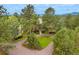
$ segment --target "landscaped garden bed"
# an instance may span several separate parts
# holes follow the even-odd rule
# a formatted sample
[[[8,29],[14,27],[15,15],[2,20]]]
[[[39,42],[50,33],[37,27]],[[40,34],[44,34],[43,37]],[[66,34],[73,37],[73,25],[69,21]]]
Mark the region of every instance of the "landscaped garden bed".
[[[50,37],[44,37],[46,36],[42,37],[44,36],[38,36],[40,37],[32,36],[34,37],[31,36],[30,40],[31,38],[30,43],[28,39],[29,39],[28,37],[27,39],[23,44],[23,46],[27,47],[27,48],[40,50],[48,46],[49,43],[53,41],[52,40]]]

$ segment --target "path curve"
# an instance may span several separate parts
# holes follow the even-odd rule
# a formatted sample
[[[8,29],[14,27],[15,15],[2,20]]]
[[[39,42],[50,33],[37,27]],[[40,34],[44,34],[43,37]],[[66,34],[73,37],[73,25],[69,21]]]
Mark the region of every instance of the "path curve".
[[[25,41],[23,40],[22,40],[15,44],[16,46],[17,47],[9,51],[9,54],[12,55],[52,55],[52,50],[53,52],[52,48],[53,50],[53,44],[51,43],[45,48],[39,51],[37,50],[33,50],[26,48],[23,46],[22,47],[22,43]]]

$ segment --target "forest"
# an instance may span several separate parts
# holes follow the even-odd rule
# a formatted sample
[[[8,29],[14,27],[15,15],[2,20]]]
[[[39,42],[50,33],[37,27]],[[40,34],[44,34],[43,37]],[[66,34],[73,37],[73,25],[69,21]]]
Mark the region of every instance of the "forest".
[[[47,8],[44,12],[44,14],[40,15],[35,12],[35,8],[34,5],[29,4],[21,10],[21,13],[19,13],[15,12],[14,14],[10,15],[9,14],[9,13],[6,8],[2,5],[0,5],[0,55],[9,55],[9,50],[13,50],[11,49],[16,48],[15,43],[19,42],[20,41],[24,40],[24,42],[22,44],[23,47],[28,48],[34,50],[38,50],[40,51],[45,48],[51,43],[52,43],[52,48],[53,46],[52,50],[53,50],[51,54],[52,55],[76,55],[74,54],[78,55],[79,53],[79,13],[75,14],[70,13],[62,15],[56,15],[55,13],[55,9],[51,7]]]

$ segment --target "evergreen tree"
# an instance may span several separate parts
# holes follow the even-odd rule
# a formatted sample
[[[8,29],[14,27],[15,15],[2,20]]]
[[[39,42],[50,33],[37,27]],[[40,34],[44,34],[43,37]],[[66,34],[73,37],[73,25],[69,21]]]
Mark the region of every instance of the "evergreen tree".
[[[74,48],[75,50],[75,34],[74,30],[69,29],[65,28],[62,28],[61,30],[57,32],[53,38],[54,45],[54,49],[53,54],[63,55],[67,55],[74,54],[75,53]]]

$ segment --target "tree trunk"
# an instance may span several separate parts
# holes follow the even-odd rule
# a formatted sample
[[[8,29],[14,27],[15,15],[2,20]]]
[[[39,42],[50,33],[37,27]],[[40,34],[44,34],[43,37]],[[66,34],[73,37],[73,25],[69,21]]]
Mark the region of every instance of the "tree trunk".
[[[39,29],[39,34],[42,35],[42,31],[40,30]]]

